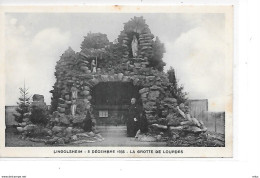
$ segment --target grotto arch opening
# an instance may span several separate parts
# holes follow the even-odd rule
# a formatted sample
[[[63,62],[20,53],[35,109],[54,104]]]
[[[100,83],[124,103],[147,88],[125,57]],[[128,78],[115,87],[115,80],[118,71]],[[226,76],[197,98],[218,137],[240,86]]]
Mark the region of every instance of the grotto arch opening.
[[[139,88],[140,87],[134,86],[132,82],[113,81],[110,81],[106,82],[101,82],[94,86],[91,90],[91,97],[92,95],[91,104],[93,107],[93,113],[96,120],[97,127],[98,126],[124,126],[126,125],[127,113],[131,98],[136,98],[139,105],[141,105],[139,90]]]

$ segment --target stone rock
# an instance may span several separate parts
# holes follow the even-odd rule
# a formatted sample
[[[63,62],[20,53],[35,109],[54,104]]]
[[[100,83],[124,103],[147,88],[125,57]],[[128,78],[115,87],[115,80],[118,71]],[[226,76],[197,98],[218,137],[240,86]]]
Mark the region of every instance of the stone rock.
[[[95,135],[97,138],[104,139],[101,135],[102,134],[98,133]]]
[[[51,117],[49,121],[51,122],[55,122],[55,118]]]
[[[122,74],[124,73],[119,73],[118,75],[117,73],[118,80],[121,81],[122,80],[124,75]]]
[[[66,100],[70,100],[70,96],[69,95],[65,95],[65,98]]]
[[[180,126],[182,121],[184,121],[181,117],[177,117],[174,113],[169,113],[171,114],[168,114],[166,118],[167,122],[167,125],[172,126]]]
[[[87,99],[83,99],[83,101],[85,104],[89,104],[91,102]]]
[[[162,112],[162,116],[166,117],[168,115],[168,111],[167,110],[163,110]]]
[[[77,141],[78,139],[77,135],[73,135],[71,138],[72,141]]]
[[[65,112],[65,108],[58,107],[58,109],[57,107],[58,112],[63,113]]]
[[[21,124],[20,122],[20,126],[24,127],[28,124],[26,122],[22,122]],[[28,119],[27,117],[26,119]]]
[[[190,126],[187,128],[183,130],[190,132],[195,133],[203,132],[203,130],[198,127],[194,126]]]
[[[154,102],[148,101],[150,102],[145,102],[147,103],[143,104],[144,109],[147,110],[153,110],[157,108],[156,105],[156,103]]]
[[[155,100],[159,97],[160,93],[159,91],[150,91],[148,95],[148,98],[151,100]]]
[[[25,118],[24,117],[23,122],[27,123],[31,120],[29,118]]]
[[[89,138],[93,136],[91,136],[87,133],[78,133],[80,134],[76,134],[78,138]]]
[[[60,122],[60,118],[54,118],[55,123],[56,122]]]
[[[170,126],[170,130],[174,132],[179,131],[183,131],[183,128],[185,127],[181,126]]]
[[[123,82],[127,82],[131,80],[130,79],[128,76],[124,76],[122,80]]]
[[[148,91],[147,93],[143,93],[141,94],[141,98],[147,98],[148,94]]]
[[[54,111],[52,115],[54,117],[58,117],[59,116],[59,112],[58,111]]]
[[[159,122],[155,119],[150,119],[152,120],[148,120],[148,125],[150,125],[158,123]]]
[[[66,136],[64,133],[65,132],[59,132],[54,134],[56,135],[56,136],[60,138]]]
[[[87,70],[85,71],[86,73],[84,76],[85,79],[93,79],[93,75],[91,74],[91,70]]]
[[[44,102],[44,96],[43,95],[35,94],[34,93],[33,98],[32,96],[33,101]]]
[[[138,141],[143,142],[156,142],[157,140],[157,138],[149,135],[139,135],[138,140]]]
[[[63,138],[58,138],[60,139],[57,139],[56,143],[60,145],[64,145],[65,143]]]
[[[73,144],[81,144],[90,143],[94,143],[96,141],[92,140],[77,140],[79,141],[74,141]]]
[[[113,74],[115,72],[111,72],[111,75],[108,76],[108,81],[115,81],[115,78]]]
[[[65,102],[65,100],[61,98],[59,98],[58,101],[58,103],[64,104]]]
[[[52,129],[53,132],[56,133],[62,132],[64,128],[59,126],[54,126]]]
[[[91,137],[94,137],[95,135],[95,133],[91,132],[86,133]]]
[[[24,128],[22,127],[17,127],[17,131],[19,132],[23,132],[24,130]]]
[[[70,137],[64,137],[66,138],[62,138],[64,139],[64,143],[67,144],[70,142]]]
[[[90,90],[89,86],[84,86],[84,90],[90,91],[88,90]]]
[[[84,90],[83,92],[82,90],[82,95],[86,95],[85,96],[89,95],[90,92],[88,90]]]
[[[69,119],[66,117],[62,117],[61,119],[60,117],[60,122],[66,125],[69,125],[70,123]]]
[[[29,138],[30,141],[35,142],[46,142],[46,140],[45,139],[33,138]]]
[[[72,122],[75,124],[78,123],[83,123],[84,119],[85,119],[85,115],[78,115],[77,117],[76,115]]]
[[[162,137],[162,135],[157,135],[156,138],[157,141],[161,141]]]
[[[140,90],[139,91],[140,94],[147,93],[149,90],[149,88],[144,88]]]
[[[174,104],[172,103],[177,103],[177,100],[174,98],[166,98],[165,97],[164,102]]]
[[[141,63],[134,63],[134,65],[136,68],[140,68],[141,67]]]
[[[69,105],[73,103],[70,101],[65,101],[66,105]]]
[[[80,69],[84,71],[86,71],[90,69],[86,66],[81,66]]]
[[[66,104],[57,104],[60,106],[58,107],[65,108],[68,106]]]
[[[43,128],[42,131],[44,135],[52,136],[52,131],[51,130],[47,128]]]
[[[26,126],[25,125],[24,130],[29,131],[35,130],[39,127],[33,124],[30,124]]]
[[[152,90],[161,90],[162,88],[155,85],[154,84],[153,86],[149,88]]]
[[[66,134],[68,135],[72,134],[72,132],[73,128],[71,127],[69,127],[65,129]]]
[[[101,80],[105,82],[109,81],[108,75],[101,75]]]

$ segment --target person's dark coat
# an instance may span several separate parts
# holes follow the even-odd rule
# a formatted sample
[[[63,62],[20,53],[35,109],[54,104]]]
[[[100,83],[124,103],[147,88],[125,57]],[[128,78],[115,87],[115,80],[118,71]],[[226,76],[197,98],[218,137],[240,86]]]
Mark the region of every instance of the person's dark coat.
[[[88,112],[84,120],[83,125],[83,130],[87,132],[91,132],[92,130],[92,125],[93,125],[91,117],[89,112]]]
[[[139,128],[142,134],[143,133],[147,133],[148,131],[148,123],[145,112],[143,111],[139,120]]]
[[[135,104],[131,104],[128,109],[127,122],[127,136],[130,137],[134,137],[139,129],[139,114],[140,114],[138,106]],[[135,117],[137,121],[134,120]]]

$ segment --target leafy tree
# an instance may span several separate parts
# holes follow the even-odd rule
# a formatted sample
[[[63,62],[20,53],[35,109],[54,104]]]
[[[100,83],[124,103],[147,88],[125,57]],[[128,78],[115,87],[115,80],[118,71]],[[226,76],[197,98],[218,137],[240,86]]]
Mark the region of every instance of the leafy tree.
[[[29,96],[28,88],[25,87],[25,83],[23,88],[19,88],[21,96],[17,99],[19,99],[19,102],[17,102],[18,106],[18,108],[16,108],[16,112],[19,114],[13,114],[15,118],[16,122],[20,123],[23,122],[24,114],[29,112],[29,109],[31,96]]]
[[[162,59],[163,59],[163,55],[166,51],[163,42],[162,44],[158,37],[157,36],[154,42],[152,47],[153,49],[153,55],[150,61],[150,66],[155,68],[159,70],[159,71],[163,71],[163,69],[166,64]]]
[[[93,33],[89,32],[84,38],[83,43],[82,41],[81,48],[82,50],[86,48],[90,49],[91,48],[98,49],[105,48],[109,43],[109,41],[106,34],[98,33]]]
[[[170,87],[170,91],[173,97],[176,98],[179,103],[185,103],[188,98],[187,97],[188,93],[186,92],[184,92],[184,86],[182,85],[179,86],[178,83],[177,79],[176,81],[175,71],[171,66],[170,69],[167,71],[168,77],[169,80],[172,85]]]

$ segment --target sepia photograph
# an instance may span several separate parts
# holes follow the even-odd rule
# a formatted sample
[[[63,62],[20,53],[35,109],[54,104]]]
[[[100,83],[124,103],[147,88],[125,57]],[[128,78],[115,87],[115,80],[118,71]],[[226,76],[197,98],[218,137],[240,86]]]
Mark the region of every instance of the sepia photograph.
[[[59,153],[91,153],[83,149],[99,149],[98,153],[115,152],[120,157],[135,157],[137,153],[152,154],[161,147],[164,151],[160,153],[171,158],[172,153],[186,154],[191,149],[195,157],[211,157],[203,151],[218,149],[219,153],[211,154],[217,157],[232,156],[232,74],[233,34],[232,7],[224,7],[202,8],[196,7],[179,10],[171,9],[166,12],[153,8],[136,9],[121,11],[114,10],[94,11],[63,11],[43,10],[39,12],[21,11],[10,11],[4,12],[4,38],[3,42],[5,71],[3,87],[5,92],[5,97],[2,102],[5,108],[4,121],[1,125],[1,129],[4,133],[1,137],[1,146],[12,158],[12,153],[6,150],[33,149],[53,149],[52,154]],[[148,148],[154,151],[139,151]]]

